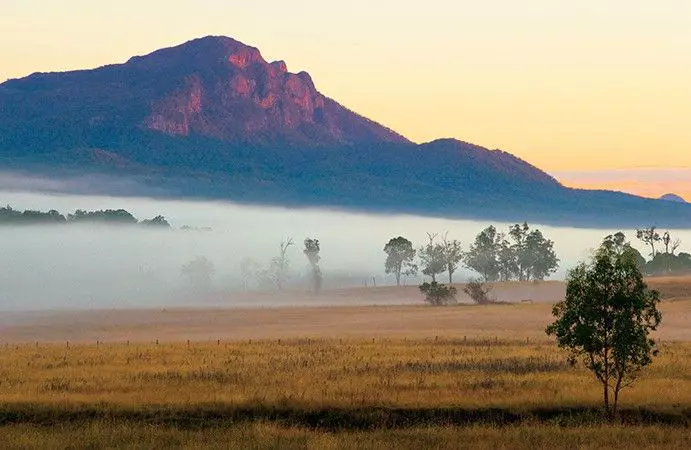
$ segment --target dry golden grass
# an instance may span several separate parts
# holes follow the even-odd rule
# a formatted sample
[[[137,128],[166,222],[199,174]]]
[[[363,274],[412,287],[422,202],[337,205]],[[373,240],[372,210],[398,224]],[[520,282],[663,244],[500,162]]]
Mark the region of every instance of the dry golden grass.
[[[656,336],[662,339],[661,354],[633,387],[623,393],[621,406],[634,414],[657,414],[658,419],[634,421],[636,425],[601,425],[597,417],[590,417],[600,404],[600,387],[592,375],[583,369],[565,364],[565,355],[543,334],[552,306],[546,303],[437,308],[422,306],[322,307],[222,310],[100,311],[38,316],[23,324],[6,324],[0,330],[0,448],[373,448],[631,448],[690,448],[691,438],[687,428],[691,410],[691,307],[687,285],[691,280],[658,279],[650,284],[675,301],[662,302],[663,324]],[[660,426],[666,417],[681,418],[673,427]]]
[[[601,391],[590,373],[564,364],[564,355],[550,343],[529,344],[524,341],[402,340],[374,340],[265,341],[249,343],[133,344],[6,346],[0,352],[0,448],[270,448],[280,449],[411,448],[628,448],[634,441],[637,448],[688,448],[691,438],[686,427],[601,425],[598,421],[568,423],[568,414],[557,421],[562,425],[534,417],[509,426],[484,422],[482,413],[467,426],[450,426],[434,416],[445,409],[487,412],[489,408],[516,412],[555,408],[598,408]],[[633,388],[624,393],[621,407],[687,417],[691,402],[691,343],[663,343],[661,355]],[[409,411],[408,417],[423,417],[411,427],[387,429],[375,424],[380,413],[373,412],[375,428],[362,430],[358,411],[364,408]],[[351,424],[335,423],[332,431],[315,425],[314,410],[326,417],[332,411],[352,411]],[[233,414],[233,408],[265,411],[241,421]],[[273,419],[280,408],[287,408],[288,413]]]
[[[550,343],[475,341],[429,339],[417,341],[390,340],[364,341],[266,341],[249,343],[167,344],[107,344],[82,346],[32,345],[13,346],[0,350],[0,402],[17,403],[141,406],[146,405],[186,405],[216,403],[239,405],[251,404],[274,405],[288,404],[311,408],[382,406],[438,408],[443,407],[483,408],[492,407],[530,409],[548,407],[597,406],[600,401],[600,390],[592,375],[583,369],[567,366],[563,353]],[[691,343],[663,344],[660,356],[634,387],[623,394],[622,407],[648,407],[674,410],[691,406]]]
[[[691,446],[691,434],[686,429],[643,426],[630,427],[610,426],[579,428],[563,428],[555,426],[537,426],[503,427],[475,426],[466,428],[444,427],[333,433],[295,428],[287,428],[263,423],[195,430],[166,427],[95,421],[83,426],[46,427],[23,425],[0,428],[0,441],[6,449],[113,448],[144,449],[150,448],[215,449],[274,449],[281,450],[304,449],[324,450],[353,449],[456,449],[461,448],[484,449],[517,449],[524,448],[575,449],[662,449],[666,450],[687,449]]]

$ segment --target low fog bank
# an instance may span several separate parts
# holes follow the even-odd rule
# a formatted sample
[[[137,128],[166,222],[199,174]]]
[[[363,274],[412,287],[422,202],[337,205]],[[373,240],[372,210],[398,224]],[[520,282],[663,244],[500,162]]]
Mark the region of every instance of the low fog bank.
[[[148,199],[55,195],[15,192],[0,192],[0,203],[21,209],[56,210],[66,213],[76,210],[125,209],[141,219],[163,214],[172,226],[171,230],[146,229],[137,227],[69,225],[0,227],[0,310],[11,311],[134,308],[229,306],[270,306],[358,302],[362,304],[378,303],[376,295],[346,296],[332,291],[353,287],[366,288],[395,284],[394,277],[385,275],[383,247],[390,238],[401,235],[411,240],[417,248],[427,242],[426,232],[448,233],[449,238],[459,240],[466,249],[480,230],[491,224],[505,230],[509,224],[400,216],[383,216],[305,209],[264,208],[213,202],[165,201]],[[538,226],[548,238],[555,241],[554,248],[562,263],[552,279],[560,279],[578,261],[587,258],[608,231],[561,228]],[[281,241],[291,237],[296,241],[289,249],[290,273],[286,288],[290,294],[274,295],[265,271],[271,260],[278,254]],[[310,266],[303,252],[303,240],[308,237],[320,239],[324,297],[309,294]],[[211,272],[203,290],[183,267],[211,265]],[[461,282],[478,275],[461,268],[454,276],[454,281]],[[243,276],[242,261],[249,257],[253,263]],[[691,232],[676,234],[691,244]],[[404,280],[409,285],[417,285],[422,277]],[[242,292],[246,290],[264,292],[250,295]],[[629,238],[633,241],[636,234],[628,231]]]

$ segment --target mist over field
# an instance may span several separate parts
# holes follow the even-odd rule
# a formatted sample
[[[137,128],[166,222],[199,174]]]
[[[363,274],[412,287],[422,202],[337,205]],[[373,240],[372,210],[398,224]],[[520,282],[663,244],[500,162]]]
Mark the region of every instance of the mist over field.
[[[243,291],[240,263],[244,258],[251,257],[257,264],[257,270],[265,268],[278,251],[281,240],[292,236],[296,244],[289,249],[291,275],[288,289],[297,293],[309,291],[309,264],[302,252],[302,242],[307,236],[320,240],[325,289],[372,285],[374,277],[378,286],[396,283],[392,276],[385,276],[383,246],[392,237],[403,235],[412,241],[417,248],[426,242],[426,232],[449,233],[449,238],[460,240],[466,250],[479,231],[492,223],[404,216],[371,215],[322,210],[253,207],[222,203],[9,192],[0,192],[0,203],[18,209],[57,210],[66,215],[77,210],[126,209],[139,219],[148,219],[161,214],[170,222],[172,229],[152,229],[134,226],[81,225],[9,226],[0,227],[0,310],[92,309],[107,308],[141,308],[171,306],[239,306],[228,293]],[[551,278],[560,279],[578,261],[586,258],[606,234],[616,230],[596,230],[557,228],[531,224],[540,228],[547,237],[555,241],[555,249],[561,260],[560,270]],[[204,257],[212,262],[215,270],[209,290],[203,294],[192,289],[189,280],[181,273],[182,266],[198,257]],[[253,276],[248,285],[253,290],[272,290]],[[455,281],[463,281],[475,275],[465,268],[455,274]],[[691,232],[674,232],[686,243],[691,244]],[[266,294],[256,306],[271,306],[271,296]],[[510,224],[493,223],[501,231]],[[295,295],[294,304],[302,304],[301,295]],[[406,281],[414,285],[420,277]],[[628,230],[628,237],[633,240],[635,234]],[[637,247],[647,254],[642,246],[634,242]],[[180,230],[185,225],[193,230]]]

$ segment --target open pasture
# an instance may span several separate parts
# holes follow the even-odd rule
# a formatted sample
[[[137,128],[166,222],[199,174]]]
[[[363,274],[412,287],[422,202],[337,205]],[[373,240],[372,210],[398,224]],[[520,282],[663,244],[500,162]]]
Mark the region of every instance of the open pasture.
[[[631,448],[687,448],[690,443],[691,405],[691,306],[685,284],[673,279],[656,281],[667,300],[660,305],[665,318],[657,336],[661,341],[661,353],[633,387],[624,391],[621,402],[623,424],[605,424],[600,408],[600,386],[584,368],[567,365],[565,356],[543,332],[551,318],[549,302],[444,307],[410,306],[382,306],[96,311],[27,314],[0,324],[0,440],[6,448],[288,448],[457,448],[461,445],[471,448]]]
[[[207,448],[384,448],[457,448],[459,441],[473,448],[512,448],[533,446],[624,448],[630,438],[648,448],[682,448],[689,443],[688,427],[691,419],[691,343],[663,343],[659,359],[622,398],[623,419],[627,425],[604,425],[599,409],[600,391],[590,372],[567,365],[563,354],[550,343],[506,339],[470,339],[280,340],[241,342],[71,345],[26,344],[7,346],[0,351],[0,438],[12,448],[123,447],[130,448],[160,446],[192,448],[201,443]]]

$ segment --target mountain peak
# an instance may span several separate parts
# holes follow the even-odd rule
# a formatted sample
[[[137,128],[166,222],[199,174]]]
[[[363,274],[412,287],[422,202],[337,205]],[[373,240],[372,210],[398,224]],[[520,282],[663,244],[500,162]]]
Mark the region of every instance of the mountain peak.
[[[306,72],[290,73],[284,61],[266,62],[258,49],[228,37],[211,36],[198,39],[133,60],[133,64],[147,65],[153,71],[162,66],[169,68],[169,73],[179,73],[176,87],[153,101],[151,110],[143,122],[145,128],[172,135],[202,135],[224,140],[284,145],[322,145],[388,142],[408,142],[405,138],[394,132],[352,112],[317,91],[311,76]]]
[[[251,55],[253,60],[265,63],[258,48],[252,47],[232,38],[224,36],[207,36],[200,38],[194,39],[178,45],[157,50],[145,55],[132,57],[126,64],[151,60],[158,61],[167,59],[179,62],[175,60],[180,57],[187,57],[189,61],[203,61],[207,63],[220,62],[224,60],[229,60],[232,55],[240,54]]]
[[[227,142],[276,147],[350,145],[408,141],[402,136],[343,107],[317,90],[311,76],[306,72],[290,73],[284,61],[267,62],[258,49],[226,36],[208,36],[130,59],[126,63],[89,70],[59,73],[37,74],[0,85],[0,103],[7,106],[4,111],[15,111],[12,115],[0,113],[0,121],[40,129],[46,126],[76,135],[95,133],[103,135],[113,130],[136,128],[174,136],[202,136]],[[48,138],[45,145],[54,145]],[[53,131],[45,130],[47,137]],[[36,139],[26,135],[27,140]]]

